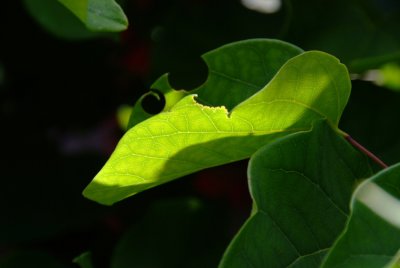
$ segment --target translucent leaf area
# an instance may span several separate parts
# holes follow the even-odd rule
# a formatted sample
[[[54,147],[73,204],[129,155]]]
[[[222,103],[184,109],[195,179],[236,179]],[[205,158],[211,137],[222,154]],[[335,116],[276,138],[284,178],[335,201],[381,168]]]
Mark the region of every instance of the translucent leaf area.
[[[349,211],[348,205],[353,191],[360,180],[373,174],[366,158],[353,148],[325,121],[320,121],[315,124],[312,131],[292,134],[262,148],[252,156],[248,170],[250,191],[254,202],[254,211],[228,248],[220,265],[224,268],[247,267],[319,267],[325,255],[345,226]]]
[[[231,109],[261,89],[269,82],[287,60],[304,52],[299,48],[283,41],[268,39],[253,39],[249,40],[241,41],[226,45],[211,51],[202,56],[204,61],[208,67],[208,77],[206,82],[191,92],[197,95],[197,99],[202,103],[211,106],[224,106],[228,109]],[[175,105],[181,98],[190,93],[182,90],[174,90],[170,84],[168,78],[168,74],[165,74],[152,84],[151,88],[163,94],[165,101],[165,106],[163,111],[167,111]],[[152,116],[143,109],[141,105],[143,98],[150,94],[159,97],[155,92],[151,91],[138,100],[134,108],[130,121],[130,127]]]
[[[137,124],[126,133],[106,164],[84,191],[85,196],[100,203],[110,204],[147,189],[202,169],[248,158],[261,146],[290,133],[309,130],[313,122],[318,119],[326,118],[336,127],[350,94],[350,84],[346,68],[335,58],[322,52],[307,52],[292,58],[285,63],[267,85],[258,92],[229,111],[223,106],[215,107],[205,106],[196,101],[196,95],[189,95],[183,98],[170,109]],[[234,95],[221,83],[215,90],[226,90],[226,95]]]

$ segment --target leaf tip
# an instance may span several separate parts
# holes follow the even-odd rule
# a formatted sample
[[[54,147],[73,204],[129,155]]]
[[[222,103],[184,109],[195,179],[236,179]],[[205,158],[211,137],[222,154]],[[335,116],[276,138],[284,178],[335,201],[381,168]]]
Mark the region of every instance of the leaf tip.
[[[107,197],[108,196],[107,192],[109,192],[109,191],[108,187],[97,183],[96,184],[94,179],[90,184],[89,183],[83,191],[82,194],[85,198],[98,203],[102,205],[105,205],[110,206],[112,205],[116,202]]]

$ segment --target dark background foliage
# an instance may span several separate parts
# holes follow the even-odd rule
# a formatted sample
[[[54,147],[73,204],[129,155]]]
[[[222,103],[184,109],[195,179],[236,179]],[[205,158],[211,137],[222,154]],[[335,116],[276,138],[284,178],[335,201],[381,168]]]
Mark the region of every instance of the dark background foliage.
[[[113,38],[99,38],[75,41],[62,39],[51,34],[37,24],[19,1],[7,1],[0,10],[0,150],[1,154],[0,191],[0,267],[75,267],[71,260],[84,251],[92,251],[95,267],[215,267],[228,243],[250,212],[251,203],[246,184],[246,161],[204,171],[137,195],[111,207],[104,207],[83,198],[81,192],[104,163],[123,133],[118,124],[116,114],[119,107],[125,104],[132,105],[139,96],[148,91],[150,83],[165,72],[171,72],[171,84],[177,88],[193,89],[206,79],[207,69],[199,55],[224,44],[248,38],[277,38],[293,43],[306,50],[322,50],[334,55],[347,65],[350,71],[362,78],[368,70],[379,68],[387,62],[398,63],[400,58],[400,4],[397,0],[335,1],[316,1],[284,0],[278,13],[264,14],[247,9],[238,1],[222,0],[163,1],[159,0],[126,0],[123,5],[130,22],[129,29]],[[340,127],[376,153],[389,164],[399,162],[400,158],[400,92],[360,79],[353,81],[353,92]],[[149,110],[157,110],[157,102],[149,100],[145,104]]]

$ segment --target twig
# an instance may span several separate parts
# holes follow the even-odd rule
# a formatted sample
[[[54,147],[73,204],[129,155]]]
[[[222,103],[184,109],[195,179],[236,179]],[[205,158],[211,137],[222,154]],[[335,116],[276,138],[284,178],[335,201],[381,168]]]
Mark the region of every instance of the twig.
[[[347,134],[344,136],[346,140],[356,148],[359,150],[371,159],[376,163],[385,169],[386,167],[387,169],[388,165],[384,163],[384,162],[371,152],[355,140],[349,135]]]

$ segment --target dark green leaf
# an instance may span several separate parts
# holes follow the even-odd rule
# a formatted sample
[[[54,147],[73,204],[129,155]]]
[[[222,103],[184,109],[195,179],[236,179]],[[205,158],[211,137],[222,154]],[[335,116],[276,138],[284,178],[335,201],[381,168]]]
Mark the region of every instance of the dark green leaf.
[[[87,29],[84,24],[80,21],[68,10],[57,1],[55,0],[24,0],[25,6],[29,12],[32,16],[41,26],[54,35],[61,38],[70,39],[85,39],[97,37],[102,35],[99,33],[95,33]]]
[[[62,4],[68,9],[80,20],[84,23],[89,30],[97,32],[117,32],[122,31],[126,29],[128,25],[128,21],[123,11],[119,5],[113,0],[57,0]]]
[[[113,0],[38,0],[23,0],[27,9],[40,25],[56,36],[68,39],[85,39],[106,36],[105,32],[118,32],[126,29],[128,24],[127,18],[118,4]]]
[[[377,174],[359,186],[353,196],[351,204],[351,215],[344,232],[336,242],[326,259],[323,266],[324,268],[337,267],[364,267],[368,268],[391,267],[396,267],[400,264],[398,254],[400,250],[400,163]]]
[[[259,39],[253,39],[226,45],[204,54],[203,58],[208,67],[208,76],[207,81],[193,92],[198,95],[198,100],[201,102],[211,106],[224,106],[229,110],[248,98],[264,87],[276,74],[281,67],[290,59],[302,53],[301,49],[288,43],[277,40]]]
[[[344,227],[349,213],[348,205],[353,190],[360,180],[371,175],[370,167],[366,158],[357,151],[332,129],[326,121],[320,121],[313,127],[312,131],[293,134],[264,147],[251,157],[248,171],[250,191],[254,201],[254,211],[233,241],[226,252],[220,266],[225,268],[264,267],[319,267],[324,256]]]

